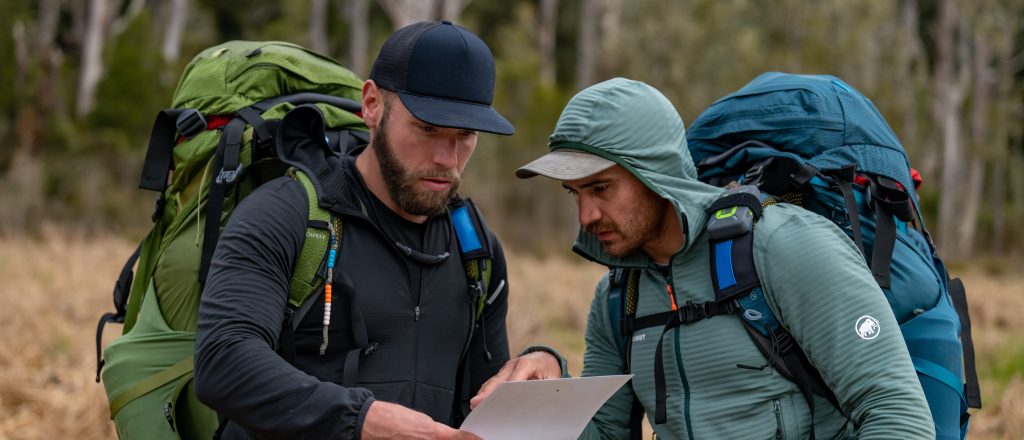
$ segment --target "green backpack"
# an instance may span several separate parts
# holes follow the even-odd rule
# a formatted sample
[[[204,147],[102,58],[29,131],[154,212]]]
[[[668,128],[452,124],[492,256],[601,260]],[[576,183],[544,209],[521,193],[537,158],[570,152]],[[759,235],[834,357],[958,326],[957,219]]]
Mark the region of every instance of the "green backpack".
[[[160,112],[155,119],[139,187],[160,193],[152,216],[154,227],[125,264],[113,292],[115,311],[101,316],[96,335],[97,381],[102,377],[118,436],[123,439],[173,439],[212,438],[221,423],[216,413],[199,402],[192,391],[193,359],[200,297],[219,234],[238,203],[263,183],[285,174],[302,183],[310,203],[305,239],[291,278],[287,316],[291,317],[282,327],[282,344],[310,307],[311,299],[323,287],[332,239],[340,244],[341,218],[320,207],[311,177],[285,164],[278,155],[274,137],[282,118],[295,107],[316,105],[324,116],[327,142],[334,152],[345,153],[368,142],[367,128],[359,115],[362,80],[334,61],[289,43],[233,41],[204,50],[187,65],[172,100],[172,108]],[[491,246],[482,217],[471,200],[456,197],[448,206],[478,318],[492,297],[485,294],[490,278]],[[123,335],[102,350],[102,330],[107,322],[124,323]]]
[[[237,204],[263,182],[285,174],[289,168],[277,158],[274,136],[280,119],[295,106],[314,103],[324,113],[330,145],[342,152],[367,141],[366,128],[359,114],[362,80],[336,62],[290,43],[233,41],[204,50],[187,65],[172,100],[171,109],[161,111],[155,120],[139,187],[160,193],[152,218],[155,225],[126,264],[114,289],[115,312],[103,315],[97,329],[97,382],[102,377],[119,438],[126,439],[212,438],[219,423],[217,414],[197,401],[191,389],[198,305],[206,275],[219,233]],[[323,276],[317,276],[328,249],[328,234],[310,228],[293,276],[289,304],[297,308],[323,285]],[[330,214],[318,206],[312,184],[300,171],[288,174],[303,183],[310,197],[310,225],[332,221]],[[101,358],[101,335],[106,322],[124,323],[123,335],[109,344]]]

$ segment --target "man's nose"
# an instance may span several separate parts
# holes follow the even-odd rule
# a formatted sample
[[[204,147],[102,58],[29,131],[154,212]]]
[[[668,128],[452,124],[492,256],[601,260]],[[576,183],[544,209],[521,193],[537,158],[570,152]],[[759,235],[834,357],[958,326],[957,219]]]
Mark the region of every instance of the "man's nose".
[[[456,168],[458,164],[458,138],[454,136],[444,136],[437,140],[434,146],[434,155],[433,160],[435,164],[448,169]]]
[[[602,215],[598,206],[587,197],[581,195],[578,200],[579,222],[581,226],[586,227],[600,220]]]

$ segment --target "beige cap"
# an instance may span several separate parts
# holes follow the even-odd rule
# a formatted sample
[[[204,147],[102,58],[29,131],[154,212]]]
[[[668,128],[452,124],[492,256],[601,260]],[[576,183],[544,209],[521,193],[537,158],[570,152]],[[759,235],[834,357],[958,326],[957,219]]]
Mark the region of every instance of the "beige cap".
[[[616,165],[613,161],[578,150],[564,149],[557,149],[517,169],[515,175],[523,179],[541,175],[563,181],[580,179],[598,173]]]

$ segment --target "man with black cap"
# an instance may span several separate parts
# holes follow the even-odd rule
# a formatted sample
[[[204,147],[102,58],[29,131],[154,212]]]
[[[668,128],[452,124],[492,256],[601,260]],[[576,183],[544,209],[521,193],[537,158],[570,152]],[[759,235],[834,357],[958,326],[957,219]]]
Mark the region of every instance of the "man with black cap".
[[[449,22],[421,22],[399,29],[384,44],[363,89],[362,115],[370,131],[370,143],[363,151],[339,158],[323,153],[322,114],[309,106],[306,133],[286,137],[292,149],[321,154],[303,168],[315,183],[319,205],[341,218],[343,234],[333,277],[333,297],[319,293],[293,333],[294,358],[291,362],[278,355],[292,272],[307,230],[309,200],[301,183],[286,176],[263,185],[240,204],[221,235],[200,308],[195,366],[195,391],[200,400],[227,419],[221,438],[477,438],[455,429],[468,411],[468,398],[509,359],[505,322],[508,286],[503,250],[489,230],[483,239],[491,244],[491,275],[482,292],[488,300],[481,313],[471,295],[449,206],[481,132],[513,135],[513,126],[492,108],[495,73],[494,60],[486,44],[472,33]],[[322,318],[333,303],[334,326]],[[355,341],[362,332],[370,344],[363,350]],[[357,352],[355,365],[347,363],[349,352]]]

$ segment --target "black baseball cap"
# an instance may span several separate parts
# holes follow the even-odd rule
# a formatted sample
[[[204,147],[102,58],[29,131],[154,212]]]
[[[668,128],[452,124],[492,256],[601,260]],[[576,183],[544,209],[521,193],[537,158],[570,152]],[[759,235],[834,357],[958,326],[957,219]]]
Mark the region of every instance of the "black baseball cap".
[[[437,22],[420,22],[401,28],[391,35],[383,45],[370,73],[370,78],[377,86],[397,93],[405,107],[418,119],[431,125],[475,130],[510,136],[515,128],[491,106],[494,94],[495,63],[488,46],[478,37],[467,30],[448,21]]]

